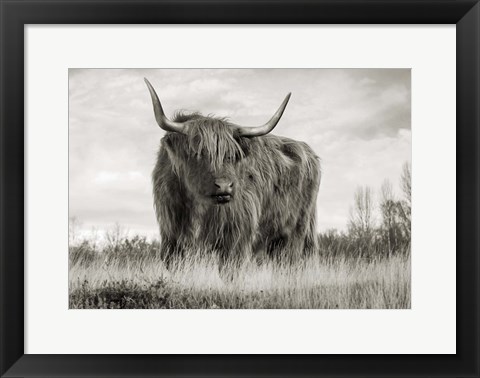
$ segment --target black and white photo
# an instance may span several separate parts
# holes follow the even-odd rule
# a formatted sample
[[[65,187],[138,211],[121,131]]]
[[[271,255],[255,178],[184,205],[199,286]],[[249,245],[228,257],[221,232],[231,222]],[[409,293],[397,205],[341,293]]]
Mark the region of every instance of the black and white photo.
[[[69,309],[407,309],[411,307],[411,69],[77,69],[69,69]]]

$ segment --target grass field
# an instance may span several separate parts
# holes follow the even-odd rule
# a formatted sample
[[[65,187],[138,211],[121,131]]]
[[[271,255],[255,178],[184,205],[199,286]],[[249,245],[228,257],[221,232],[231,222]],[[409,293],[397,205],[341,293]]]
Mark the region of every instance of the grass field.
[[[199,251],[191,252],[174,260],[167,271],[158,254],[158,245],[139,240],[119,249],[92,251],[88,244],[70,248],[69,285],[70,294],[69,305],[72,309],[87,308],[188,309],[304,309],[308,308],[325,309],[379,309],[410,308],[411,288],[410,280],[411,270],[409,253],[379,258],[324,258],[321,254],[288,265],[268,260],[261,263],[246,260],[241,266],[226,266],[220,275],[217,260],[212,254]]]

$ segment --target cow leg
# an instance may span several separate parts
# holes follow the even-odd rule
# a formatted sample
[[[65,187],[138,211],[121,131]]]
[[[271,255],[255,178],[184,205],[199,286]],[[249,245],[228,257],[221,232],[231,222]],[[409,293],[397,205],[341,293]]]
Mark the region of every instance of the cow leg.
[[[286,247],[288,243],[288,237],[285,235],[278,236],[273,238],[267,243],[267,247],[266,252],[269,257],[279,261],[283,260],[285,256],[286,252]]]
[[[297,262],[298,260],[312,252],[315,248],[315,244],[312,238],[305,236],[305,233],[299,234],[295,232],[287,236],[281,236],[273,239],[268,243],[267,252],[270,257],[279,262],[289,263],[289,264]]]
[[[251,256],[256,263],[257,265],[261,265],[263,263],[268,259],[269,255],[267,254],[265,242],[261,241],[261,239],[259,239],[254,242],[252,249]]]
[[[310,228],[307,232],[304,238],[304,245],[303,250],[305,258],[306,257],[310,257],[318,253],[318,240],[316,230],[314,225],[312,221],[312,225]]]
[[[162,239],[160,249],[160,254],[162,259],[168,271],[169,270],[173,267],[173,262],[180,252],[177,246],[177,242],[175,239],[169,238],[163,238],[162,236]]]
[[[231,255],[231,254],[220,253],[219,255],[218,264],[219,274],[222,280],[229,282],[234,281],[238,276],[244,259],[240,256]]]

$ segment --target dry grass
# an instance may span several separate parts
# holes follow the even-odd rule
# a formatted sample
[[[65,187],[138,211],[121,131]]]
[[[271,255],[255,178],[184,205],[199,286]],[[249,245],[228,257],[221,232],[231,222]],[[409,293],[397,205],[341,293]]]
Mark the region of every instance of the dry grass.
[[[316,256],[298,262],[293,265],[267,261],[259,264],[255,261],[246,261],[240,266],[228,266],[219,274],[218,261],[211,254],[196,252],[175,260],[168,271],[157,254],[121,255],[107,258],[101,253],[97,253],[87,260],[80,258],[70,262],[69,278],[70,282],[70,308],[214,308],[256,309],[263,308],[299,309],[310,308],[322,309],[333,308],[375,309],[410,308],[411,287],[410,282],[411,268],[408,254],[369,260],[352,258],[326,259]]]

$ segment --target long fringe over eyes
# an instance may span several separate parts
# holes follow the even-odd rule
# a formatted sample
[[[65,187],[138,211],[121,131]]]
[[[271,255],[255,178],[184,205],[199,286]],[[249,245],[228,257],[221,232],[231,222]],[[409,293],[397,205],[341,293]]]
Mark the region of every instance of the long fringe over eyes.
[[[174,118],[175,122],[189,122],[189,126],[186,128],[188,141],[189,155],[197,156],[197,158],[207,159],[211,163],[214,170],[220,168],[226,160],[233,160],[244,156],[243,150],[234,137],[235,130],[231,127],[226,118],[205,117],[198,113],[189,114],[181,113],[177,113]]]

